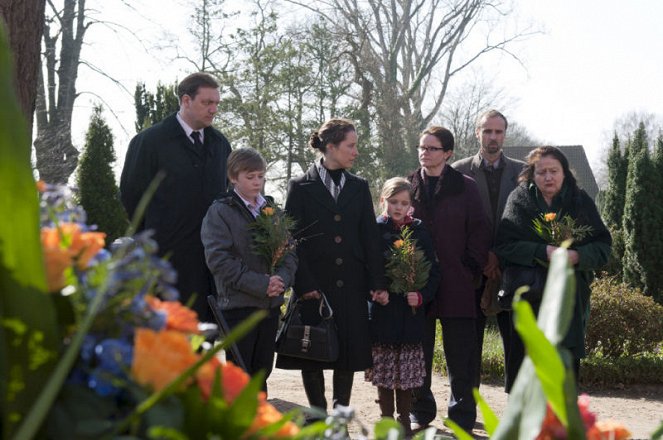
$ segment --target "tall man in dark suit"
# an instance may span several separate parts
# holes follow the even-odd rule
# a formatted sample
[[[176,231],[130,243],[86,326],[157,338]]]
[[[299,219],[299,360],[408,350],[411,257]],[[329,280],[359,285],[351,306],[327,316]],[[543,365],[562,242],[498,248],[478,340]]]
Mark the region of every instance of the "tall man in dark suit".
[[[474,156],[454,162],[452,167],[472,178],[477,182],[484,211],[488,217],[488,222],[491,229],[492,247],[495,242],[499,221],[502,215],[508,195],[518,184],[517,179],[525,164],[521,161],[510,158],[503,154],[502,148],[506,135],[508,124],[506,117],[497,110],[489,110],[481,115],[477,121],[475,133],[480,145],[479,152]],[[486,318],[485,313],[491,313],[487,308],[491,298],[499,286],[501,275],[498,260],[494,252],[490,251],[488,263],[484,268],[484,281],[478,296],[481,300],[480,307],[483,311],[478,313],[477,326],[479,367],[481,363],[482,348]],[[505,348],[505,360],[508,355],[507,349],[509,337],[509,314],[503,311],[496,314],[498,324]],[[480,367],[474,380],[477,388],[480,383]]]
[[[160,255],[168,256],[178,275],[176,286],[180,293],[180,300],[186,304],[192,295],[196,295],[193,307],[202,321],[210,321],[211,316],[205,297],[215,292],[214,282],[206,264],[200,233],[202,221],[212,201],[227,190],[227,158],[231,150],[230,144],[221,132],[211,126],[220,101],[219,85],[213,77],[204,73],[195,73],[185,77],[178,86],[180,109],[160,122],[136,135],[130,143],[120,181],[121,200],[129,215],[133,216],[141,198],[150,183],[160,171],[166,175],[150,201],[138,230],[154,229]]]

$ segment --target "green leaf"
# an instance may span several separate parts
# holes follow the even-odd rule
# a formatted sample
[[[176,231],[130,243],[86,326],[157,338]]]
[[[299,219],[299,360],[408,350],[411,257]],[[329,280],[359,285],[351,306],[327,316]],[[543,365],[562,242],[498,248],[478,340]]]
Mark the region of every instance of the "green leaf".
[[[444,425],[451,429],[458,440],[473,440],[473,437],[451,419],[448,418],[444,420]]]
[[[38,197],[30,162],[31,146],[26,124],[15,97],[13,86],[12,64],[4,23],[0,22],[0,209],[5,217],[0,224],[0,401],[2,438],[13,438],[17,427],[24,419],[32,403],[40,392],[54,367],[57,354],[61,347],[53,304],[45,298],[46,282],[40,242]],[[38,424],[33,431],[40,429]]]
[[[544,294],[538,316],[538,324],[549,341],[554,345],[561,343],[567,333],[573,314],[576,286],[573,270],[568,263],[568,250],[560,248],[553,253],[548,271]]]
[[[252,424],[255,417],[258,405],[258,393],[260,392],[262,384],[264,380],[264,372],[262,370],[253,376],[251,380],[233,402],[229,409],[228,416],[229,425],[224,433],[228,433],[228,438],[240,438]]]
[[[534,364],[535,371],[550,405],[564,426],[568,426],[563,386],[565,377],[565,369],[561,359],[556,349],[545,336],[543,332],[537,326],[530,304],[518,298],[513,305],[515,316],[515,327],[524,343],[527,355]]]
[[[473,388],[473,394],[474,398],[478,405],[482,413],[484,421],[484,427],[489,436],[493,434],[499,422],[497,417],[488,404],[483,398],[480,393],[478,388]]]
[[[385,440],[397,438],[401,438],[404,434],[404,430],[400,423],[392,418],[382,418],[375,424],[374,429],[374,436],[376,440]],[[397,437],[394,436],[396,432]]]

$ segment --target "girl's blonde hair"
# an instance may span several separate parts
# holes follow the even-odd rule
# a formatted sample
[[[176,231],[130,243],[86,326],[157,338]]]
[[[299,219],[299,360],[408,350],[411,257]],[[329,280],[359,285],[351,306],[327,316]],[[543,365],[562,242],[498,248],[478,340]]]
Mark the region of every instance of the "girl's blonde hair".
[[[382,209],[386,211],[386,206],[385,201],[391,197],[403,191],[407,191],[411,199],[412,195],[412,186],[410,182],[406,179],[402,177],[395,177],[387,180],[383,185],[382,190],[380,196],[380,201]]]

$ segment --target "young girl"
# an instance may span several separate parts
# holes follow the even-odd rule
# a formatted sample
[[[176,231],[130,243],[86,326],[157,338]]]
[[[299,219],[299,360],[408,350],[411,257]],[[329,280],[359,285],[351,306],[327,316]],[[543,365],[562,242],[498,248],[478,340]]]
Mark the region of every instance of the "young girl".
[[[374,304],[372,308],[371,328],[373,339],[372,353],[374,366],[366,371],[366,379],[378,387],[378,399],[382,417],[393,417],[395,406],[398,413],[398,421],[403,425],[406,435],[411,435],[409,414],[412,400],[412,390],[423,385],[426,373],[423,348],[421,342],[423,337],[425,317],[425,305],[432,300],[440,280],[440,270],[433,248],[431,237],[420,220],[414,219],[408,214],[411,209],[411,184],[406,179],[397,177],[385,182],[380,199],[383,213],[377,220],[380,230],[384,255],[388,254],[393,243],[399,239],[403,227],[409,227],[412,231],[411,239],[416,240],[416,246],[424,252],[426,257],[431,263],[429,278],[426,285],[418,292],[389,292],[389,300],[386,305]],[[394,406],[394,393],[396,402]]]

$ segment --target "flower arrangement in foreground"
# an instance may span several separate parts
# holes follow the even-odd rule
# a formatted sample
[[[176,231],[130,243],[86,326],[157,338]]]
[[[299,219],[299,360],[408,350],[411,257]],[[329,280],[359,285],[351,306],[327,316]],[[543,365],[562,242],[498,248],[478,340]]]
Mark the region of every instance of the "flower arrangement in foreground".
[[[571,240],[575,242],[581,241],[589,235],[592,231],[592,227],[587,225],[577,225],[574,219],[567,214],[558,220],[559,214],[550,212],[541,215],[532,221],[532,227],[537,234],[547,243],[558,247],[567,240]]]
[[[213,434],[224,438],[291,438],[300,430],[291,420],[292,415],[282,416],[267,400],[260,388],[261,377],[250,378],[243,370],[229,362],[221,362],[216,355],[223,345],[199,354],[204,338],[200,331],[196,313],[177,301],[178,293],[172,285],[176,280],[176,274],[169,263],[156,255],[157,246],[147,231],[115,246],[112,252],[104,250],[104,234],[86,226],[84,210],[73,204],[69,188],[41,184],[41,240],[50,296],[57,305],[63,340],[63,350],[77,353],[47,417],[46,430],[48,438],[85,438],[122,435],[188,438],[205,438]],[[239,334],[249,329],[253,322],[246,322]],[[238,337],[230,335],[226,344]],[[254,316],[253,324],[263,316]]]
[[[387,252],[387,257],[385,267],[386,276],[390,279],[389,291],[404,294],[418,290],[424,287],[428,281],[431,264],[426,258],[424,252],[416,247],[416,240],[412,238],[412,230],[406,226],[401,229],[400,235],[399,239],[395,241]],[[413,315],[417,310],[412,307]]]
[[[292,235],[292,231],[295,225],[295,221],[283,211],[270,202],[267,206],[263,207],[260,213],[251,224],[250,228],[253,232],[253,251],[264,258],[268,265],[270,274],[274,274],[276,269],[281,265],[287,253],[293,251],[297,244]]]

